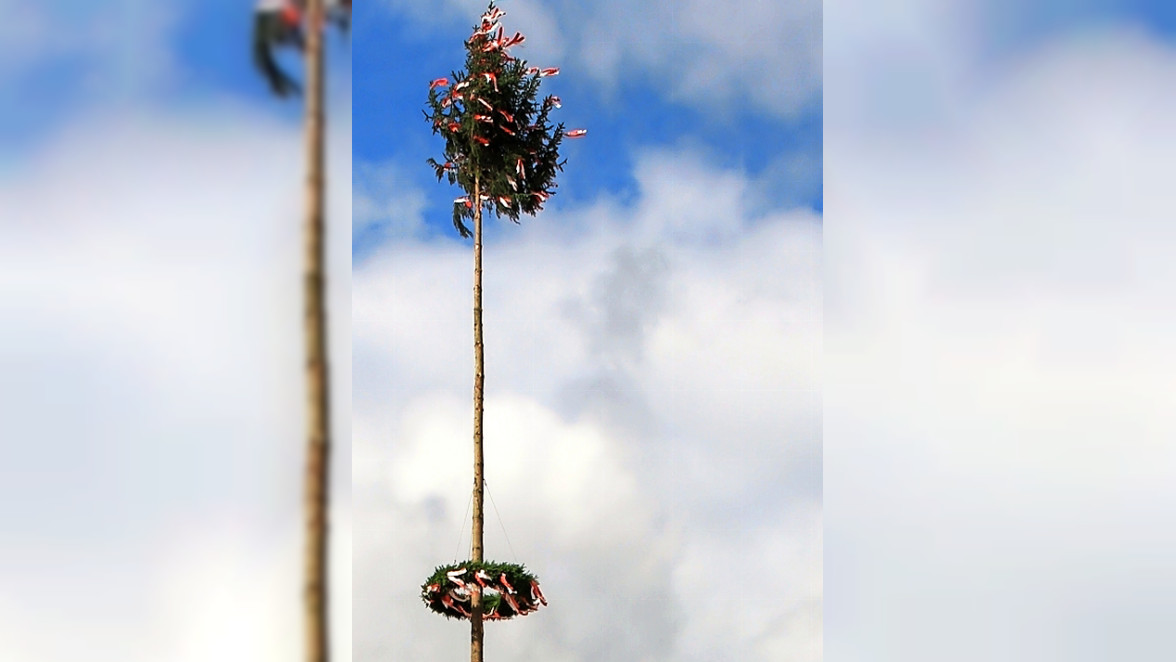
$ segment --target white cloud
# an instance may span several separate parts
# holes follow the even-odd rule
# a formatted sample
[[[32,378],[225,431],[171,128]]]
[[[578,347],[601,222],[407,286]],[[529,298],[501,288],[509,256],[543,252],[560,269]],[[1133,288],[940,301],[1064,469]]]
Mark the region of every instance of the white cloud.
[[[743,659],[820,659],[820,225],[808,211],[750,213],[748,181],[708,166],[693,153],[646,154],[638,163],[641,198],[629,209],[609,202],[525,221],[522,227],[492,221],[485,259],[487,378],[487,481],[508,537],[504,537],[491,502],[486,502],[488,555],[525,562],[539,574],[552,606],[530,617],[488,628],[488,649],[504,659],[710,660],[717,649]],[[470,486],[471,265],[468,247],[458,241],[393,242],[357,267],[352,298],[356,376],[353,479],[356,514],[356,658],[423,659],[462,654],[467,626],[431,614],[418,599],[419,585],[434,566],[468,554],[465,516]]]
[[[719,6],[698,0],[633,3],[614,0],[586,4],[562,1],[543,3],[523,0],[500,3],[509,14],[504,24],[527,35],[527,41],[517,53],[531,62],[562,66],[570,75],[582,71],[611,91],[624,79],[649,77],[654,86],[679,101],[721,113],[749,104],[780,116],[791,117],[813,108],[821,93],[821,2],[814,0],[784,3],[739,0]],[[444,3],[393,3],[394,8],[426,24],[474,23],[486,4],[470,0],[450,0]]]
[[[774,3],[746,0],[717,6],[712,3],[690,0],[683,2],[634,3],[610,2],[579,10],[577,37],[583,66],[601,81],[612,85],[632,75],[634,69],[647,71],[655,81],[662,81],[675,99],[714,110],[725,111],[750,103],[771,112],[789,117],[809,108],[819,99],[821,87],[821,3],[813,1]]]
[[[296,578],[303,443],[300,280],[302,182],[298,131],[245,108],[217,105],[166,116],[143,109],[85,113],[0,183],[0,318],[0,402],[0,604],[21,606],[16,615],[0,605],[0,635],[17,631],[21,653],[34,662],[77,660],[287,659],[298,628]],[[347,303],[350,279],[349,216],[350,124],[337,124],[331,137],[330,288],[336,435],[334,574],[349,583],[348,452],[350,372]],[[349,593],[342,587],[334,604],[340,655],[349,650]]]
[[[423,192],[407,183],[403,170],[393,162],[376,164],[370,163],[357,164],[352,181],[353,213],[353,237],[372,232],[379,232],[382,237],[399,237],[414,236],[424,228],[423,211],[425,207],[425,197]]]
[[[1176,588],[1170,566],[1176,541],[1166,523],[1176,515],[1171,446],[1176,430],[1172,409],[1172,330],[1176,328],[1170,186],[1176,52],[1132,30],[1087,31],[1002,62],[976,62],[967,40],[942,52],[955,75],[918,74],[848,45],[851,34],[831,31],[827,157],[828,381],[825,395],[829,620],[826,641],[845,659],[1096,659],[1145,657],[1170,648],[1171,605],[1155,598]],[[842,81],[873,80],[881,88],[908,74],[944,104],[907,111],[880,98],[857,97]],[[961,16],[934,14],[926,39]]]

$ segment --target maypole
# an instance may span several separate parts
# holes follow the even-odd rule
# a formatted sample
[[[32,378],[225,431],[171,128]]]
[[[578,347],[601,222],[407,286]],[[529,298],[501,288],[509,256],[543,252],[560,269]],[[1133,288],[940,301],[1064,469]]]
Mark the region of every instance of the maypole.
[[[484,483],[483,424],[484,402],[484,357],[482,313],[482,210],[480,205],[474,209],[474,239],[473,258],[474,262],[473,311],[475,367],[474,390],[474,420],[473,424],[474,460],[473,511],[471,529],[471,560],[477,564],[483,563]],[[471,599],[471,662],[482,662],[484,633],[483,624],[483,608],[480,588],[474,589]],[[475,172],[474,198],[480,197],[480,183]]]
[[[483,418],[485,389],[482,298],[483,218],[485,211],[517,221],[521,214],[536,215],[554,192],[556,172],[562,170],[558,147],[563,137],[576,138],[585,135],[583,128],[565,132],[562,124],[551,125],[548,113],[561,106],[558,96],[536,99],[541,79],[559,73],[558,68],[531,68],[508,52],[526,39],[520,32],[508,37],[499,21],[506,14],[491,3],[466,43],[466,70],[430,82],[427,115],[434,132],[446,138],[445,163],[429,160],[437,177],[459,185],[466,194],[454,200],[453,224],[463,238],[473,237],[474,414],[473,419],[474,465],[471,559],[437,568],[422,587],[421,597],[431,610],[451,618],[470,619],[471,662],[483,662],[484,622],[509,619],[531,613],[547,603],[536,579],[522,564],[486,562],[483,549],[484,449]],[[474,222],[472,234],[466,224],[467,220]]]

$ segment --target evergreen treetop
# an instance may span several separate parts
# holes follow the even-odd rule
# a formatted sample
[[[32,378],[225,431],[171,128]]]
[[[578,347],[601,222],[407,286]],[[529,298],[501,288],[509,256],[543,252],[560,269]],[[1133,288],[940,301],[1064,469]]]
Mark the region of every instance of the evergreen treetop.
[[[565,162],[560,160],[559,149],[562,139],[583,136],[586,130],[565,131],[563,123],[552,124],[549,119],[550,112],[561,105],[558,97],[550,95],[537,99],[542,78],[560,73],[558,69],[530,67],[526,61],[511,56],[508,49],[526,40],[520,32],[507,37],[499,20],[507,14],[492,3],[465,43],[466,53],[465,68],[430,83],[425,117],[431,122],[433,133],[445,137],[444,162],[428,159],[439,181],[443,178],[461,187],[465,195],[454,200],[453,225],[464,238],[472,235],[465,221],[473,219],[476,206],[517,222],[521,214],[535,215],[557,187],[555,179]]]

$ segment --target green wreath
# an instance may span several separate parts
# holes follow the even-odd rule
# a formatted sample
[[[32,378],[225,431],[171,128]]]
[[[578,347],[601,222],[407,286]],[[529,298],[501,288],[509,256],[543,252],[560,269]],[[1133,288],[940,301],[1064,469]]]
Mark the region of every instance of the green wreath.
[[[481,590],[484,620],[505,620],[530,613],[548,604],[540,590],[537,578],[526,570],[522,564],[466,561],[443,566],[439,566],[422,586],[421,598],[431,610],[450,618],[467,619],[471,617],[471,598],[473,590]]]

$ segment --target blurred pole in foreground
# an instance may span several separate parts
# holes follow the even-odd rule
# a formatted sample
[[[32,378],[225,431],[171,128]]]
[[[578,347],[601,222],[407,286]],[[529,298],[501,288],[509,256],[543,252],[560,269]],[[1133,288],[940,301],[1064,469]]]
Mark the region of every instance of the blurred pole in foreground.
[[[326,342],[324,268],[324,118],[323,99],[324,83],[323,32],[324,22],[323,0],[307,0],[308,25],[306,49],[306,136],[307,158],[304,286],[308,435],[305,483],[305,522],[306,528],[304,580],[305,659],[309,662],[326,662],[328,658],[327,588],[326,568],[327,552],[327,506],[329,463],[329,411]]]

